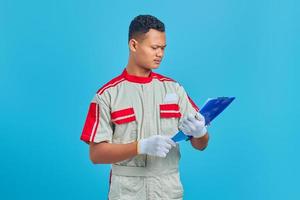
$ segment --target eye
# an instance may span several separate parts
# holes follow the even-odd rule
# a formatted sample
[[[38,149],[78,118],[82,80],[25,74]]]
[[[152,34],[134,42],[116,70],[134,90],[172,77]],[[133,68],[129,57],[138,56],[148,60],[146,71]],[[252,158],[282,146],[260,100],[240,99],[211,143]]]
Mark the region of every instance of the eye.
[[[155,50],[159,47],[152,47],[153,50]]]

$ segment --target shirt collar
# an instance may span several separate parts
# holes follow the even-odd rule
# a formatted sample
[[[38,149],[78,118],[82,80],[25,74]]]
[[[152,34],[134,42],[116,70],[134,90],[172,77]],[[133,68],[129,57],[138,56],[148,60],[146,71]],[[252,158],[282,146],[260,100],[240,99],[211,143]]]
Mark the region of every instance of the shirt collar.
[[[131,82],[138,83],[148,83],[152,81],[154,73],[151,71],[149,76],[147,77],[142,77],[128,74],[127,70],[125,69],[127,68],[125,68],[122,73],[122,76],[127,80]]]

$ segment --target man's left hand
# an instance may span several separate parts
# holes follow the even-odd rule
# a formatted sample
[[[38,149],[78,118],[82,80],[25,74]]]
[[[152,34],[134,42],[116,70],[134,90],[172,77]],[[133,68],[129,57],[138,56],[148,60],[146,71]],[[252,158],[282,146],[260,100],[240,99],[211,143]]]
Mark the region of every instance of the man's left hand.
[[[196,116],[192,115],[194,114],[189,114],[188,116],[184,118],[180,127],[179,127],[182,132],[183,130],[183,133],[189,136],[193,136],[195,138],[199,138],[203,136],[207,133],[207,130],[205,126],[205,118],[199,113],[198,112]]]

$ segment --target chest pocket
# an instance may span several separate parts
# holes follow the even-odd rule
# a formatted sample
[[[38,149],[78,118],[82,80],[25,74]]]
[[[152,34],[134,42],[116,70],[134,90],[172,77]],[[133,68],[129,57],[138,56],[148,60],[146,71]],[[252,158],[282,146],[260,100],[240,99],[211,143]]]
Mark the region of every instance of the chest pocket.
[[[167,104],[160,104],[160,120],[161,134],[166,135],[172,135],[178,132],[178,126],[179,120],[182,115],[181,116],[179,105],[175,103],[169,103]]]
[[[113,141],[115,143],[129,143],[134,141],[137,140],[137,127],[136,116],[133,107],[129,107],[127,108],[113,111],[111,114],[111,119],[114,124],[114,128]]]

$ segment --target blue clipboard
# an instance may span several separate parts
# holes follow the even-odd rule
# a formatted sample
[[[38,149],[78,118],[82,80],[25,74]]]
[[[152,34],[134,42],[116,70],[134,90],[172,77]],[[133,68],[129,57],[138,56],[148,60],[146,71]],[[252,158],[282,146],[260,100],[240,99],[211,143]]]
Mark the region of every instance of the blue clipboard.
[[[205,120],[205,125],[210,125],[211,121],[219,115],[224,109],[230,105],[235,98],[236,97],[218,97],[216,98],[212,98],[208,99],[204,105],[200,110],[200,114],[204,116]],[[181,131],[178,132],[178,133],[171,138],[174,142],[178,142],[184,140],[188,140],[192,137],[186,135]]]

